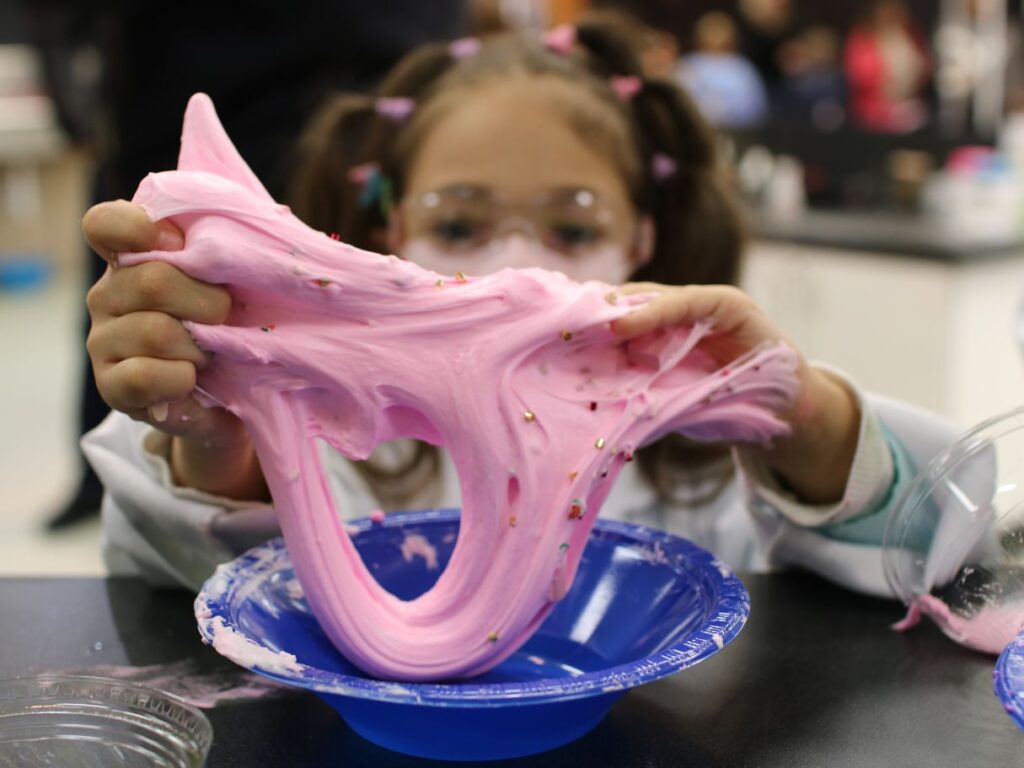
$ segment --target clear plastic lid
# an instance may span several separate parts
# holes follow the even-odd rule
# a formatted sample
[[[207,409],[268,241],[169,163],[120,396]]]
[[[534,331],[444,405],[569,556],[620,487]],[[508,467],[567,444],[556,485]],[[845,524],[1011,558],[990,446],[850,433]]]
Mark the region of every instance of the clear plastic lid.
[[[896,504],[887,525],[883,543],[883,561],[888,585],[912,610],[911,625],[916,618],[915,611],[931,616],[952,638],[972,647],[998,653],[1024,624],[1024,406],[979,424],[939,455],[916,477]]]
[[[135,684],[97,677],[44,675],[0,681],[0,768],[19,766],[46,766],[104,768],[195,768],[204,764],[213,738],[212,726],[203,713],[191,705],[171,695]]]

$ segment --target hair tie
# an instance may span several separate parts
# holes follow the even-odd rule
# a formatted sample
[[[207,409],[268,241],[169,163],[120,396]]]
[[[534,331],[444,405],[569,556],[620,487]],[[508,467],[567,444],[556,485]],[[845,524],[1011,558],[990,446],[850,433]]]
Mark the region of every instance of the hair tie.
[[[546,32],[543,36],[543,40],[545,47],[561,55],[568,55],[571,51],[576,42],[577,36],[576,28],[572,25],[564,24],[556,27]]]
[[[481,48],[481,42],[478,38],[472,37],[464,37],[451,42],[448,47],[448,52],[451,58],[457,60],[461,60],[473,57],[477,55]]]
[[[375,100],[374,108],[376,113],[395,122],[402,122],[412,113],[415,108],[415,100],[408,97],[380,97]]]
[[[611,84],[613,89],[620,100],[624,102],[629,102],[643,89],[643,82],[639,76],[624,76],[616,75],[611,77]]]
[[[650,169],[652,176],[656,181],[662,182],[674,177],[678,169],[676,161],[665,153],[657,152],[651,157]]]

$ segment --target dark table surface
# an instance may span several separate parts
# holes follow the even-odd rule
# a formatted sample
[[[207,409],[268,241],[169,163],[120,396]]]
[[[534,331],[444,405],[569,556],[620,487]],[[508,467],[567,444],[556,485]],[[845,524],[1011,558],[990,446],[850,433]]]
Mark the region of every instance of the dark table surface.
[[[991,691],[994,659],[959,647],[928,624],[901,636],[886,627],[903,613],[895,604],[851,594],[806,574],[744,575],[754,606],[746,629],[724,651],[696,667],[628,693],[594,731],[574,743],[541,755],[492,765],[653,768],[665,766],[952,766],[1024,766],[1024,740]],[[132,579],[6,579],[0,579],[0,677],[101,665],[142,666],[170,664],[185,659],[204,674],[234,672],[234,667],[199,642],[192,614],[192,595],[174,590],[154,590]],[[378,748],[355,735],[331,709],[311,694],[287,692],[251,700],[223,703],[207,711],[216,733],[208,764],[212,768],[267,766],[431,766],[439,763],[404,757]]]

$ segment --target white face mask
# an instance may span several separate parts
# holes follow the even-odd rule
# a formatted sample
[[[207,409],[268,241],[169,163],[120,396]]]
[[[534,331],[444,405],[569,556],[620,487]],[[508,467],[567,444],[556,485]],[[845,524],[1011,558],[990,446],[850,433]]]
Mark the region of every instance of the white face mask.
[[[443,275],[451,275],[459,271],[467,275],[483,276],[505,268],[518,268],[537,267],[561,272],[576,282],[595,280],[618,286],[627,281],[635,267],[625,250],[612,244],[589,249],[586,253],[569,256],[548,248],[531,238],[517,233],[490,242],[470,251],[453,252],[444,250],[427,239],[417,238],[406,242],[401,250],[401,256],[420,266]]]

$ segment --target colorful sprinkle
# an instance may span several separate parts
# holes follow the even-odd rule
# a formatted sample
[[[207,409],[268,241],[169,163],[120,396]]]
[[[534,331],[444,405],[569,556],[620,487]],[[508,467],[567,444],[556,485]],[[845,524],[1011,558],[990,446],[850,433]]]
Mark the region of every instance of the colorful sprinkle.
[[[509,526],[514,528],[517,524],[517,516],[513,515],[509,517]]]
[[[567,342],[572,340],[573,336],[572,332],[568,330],[563,330],[560,334],[562,340]]]
[[[595,443],[595,447],[598,449],[603,449],[605,446],[606,442],[604,438],[598,438]]]
[[[633,461],[634,457],[634,453],[632,452],[625,452],[624,455],[624,459],[626,463]]]
[[[559,547],[559,551],[564,553],[568,551],[569,549],[569,544],[565,542],[563,542]]]
[[[499,640],[498,635],[495,631],[487,635],[487,640],[492,643],[495,643]]]
[[[276,329],[276,324],[269,324],[260,327],[260,330],[268,333]]]
[[[571,471],[568,475],[570,481],[575,480],[578,476],[578,472],[576,471]]]
[[[592,400],[589,404],[589,410],[592,411],[596,411],[598,406],[597,402],[593,401]]]
[[[370,519],[373,523],[378,524],[383,523],[385,519],[385,514],[383,510],[379,509],[375,509],[369,515]]]
[[[320,278],[315,281],[319,287],[328,287],[332,282],[328,279],[324,278]]]
[[[435,285],[436,288],[443,288],[444,286],[444,280],[439,278],[436,282]]]
[[[528,410],[525,410],[523,415],[526,422],[533,422],[537,419],[534,413]]]
[[[579,499],[574,499],[571,504],[569,510],[568,519],[573,520],[577,520],[583,517],[585,509],[585,505],[583,501]]]
[[[340,237],[339,233],[335,232],[331,232],[329,236],[331,240],[340,241]]]
[[[463,283],[467,282],[467,276],[463,272],[459,271],[454,274],[454,278],[456,282]]]

